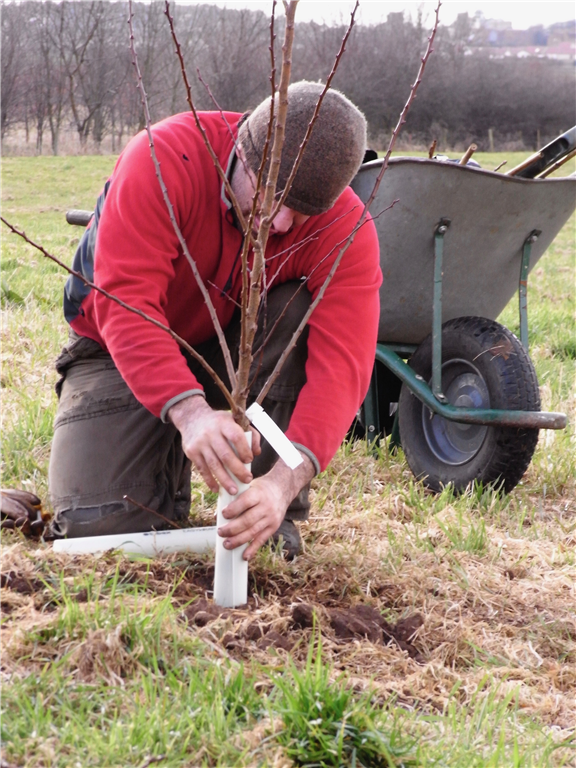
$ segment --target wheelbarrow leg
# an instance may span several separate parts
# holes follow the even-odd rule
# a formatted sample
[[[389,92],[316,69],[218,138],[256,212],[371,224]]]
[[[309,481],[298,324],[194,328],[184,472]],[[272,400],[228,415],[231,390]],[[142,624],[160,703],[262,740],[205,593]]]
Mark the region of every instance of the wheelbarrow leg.
[[[401,447],[401,437],[400,433],[399,424],[398,410],[397,409],[394,415],[394,419],[389,443],[389,449],[391,453],[396,454],[397,450]]]
[[[443,218],[437,223],[434,239],[434,280],[433,303],[432,334],[432,392],[439,402],[446,403],[446,398],[442,391],[442,291],[443,269],[443,251],[444,237],[451,223],[449,219]]]
[[[523,244],[519,285],[519,305],[520,327],[520,341],[527,352],[529,348],[528,327],[527,298],[527,289],[528,273],[530,262],[532,244],[536,241],[541,233],[541,230],[533,230],[528,236]]]
[[[377,368],[375,363],[373,369],[368,391],[364,401],[364,413],[366,433],[366,438],[369,443],[373,444],[378,435],[380,422],[379,415],[377,376]]]

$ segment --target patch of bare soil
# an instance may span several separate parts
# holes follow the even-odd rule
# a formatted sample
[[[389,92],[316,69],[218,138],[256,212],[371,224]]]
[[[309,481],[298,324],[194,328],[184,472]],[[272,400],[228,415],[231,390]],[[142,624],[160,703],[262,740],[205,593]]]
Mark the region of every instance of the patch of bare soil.
[[[272,647],[290,651],[301,641],[301,631],[315,627],[324,634],[330,635],[336,642],[345,643],[363,639],[376,644],[394,643],[412,658],[422,663],[424,659],[415,646],[410,641],[425,621],[420,614],[415,614],[399,621],[394,625],[389,624],[375,608],[366,604],[359,604],[338,609],[302,602],[291,603],[288,608],[287,616],[281,616],[285,621],[284,631],[280,633],[274,627],[278,622],[278,616],[269,621],[262,618],[250,620],[250,616],[262,615],[263,611],[254,599],[250,598],[248,605],[243,613],[243,621],[236,631],[228,631],[221,638],[222,645],[229,650],[244,650],[247,643],[254,643],[262,650]],[[217,620],[234,622],[239,612],[220,608],[204,598],[200,598],[182,612],[182,617],[190,624],[204,628]]]

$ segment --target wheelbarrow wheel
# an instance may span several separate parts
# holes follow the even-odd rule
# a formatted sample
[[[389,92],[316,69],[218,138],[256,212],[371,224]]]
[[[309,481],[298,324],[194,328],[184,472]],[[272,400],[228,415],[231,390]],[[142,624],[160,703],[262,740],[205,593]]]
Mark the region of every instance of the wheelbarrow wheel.
[[[411,470],[430,489],[437,491],[451,483],[457,492],[462,492],[474,481],[496,485],[508,493],[518,484],[530,463],[538,441],[538,430],[495,426],[470,425],[449,421],[430,411],[404,384],[399,401],[399,423],[401,443]],[[451,404],[466,407],[518,410],[540,410],[540,399],[536,374],[529,356],[517,338],[505,327],[494,321],[477,317],[462,317],[444,323],[442,338],[442,391]],[[419,347],[410,360],[411,368],[431,385],[432,369],[432,340],[430,335]]]

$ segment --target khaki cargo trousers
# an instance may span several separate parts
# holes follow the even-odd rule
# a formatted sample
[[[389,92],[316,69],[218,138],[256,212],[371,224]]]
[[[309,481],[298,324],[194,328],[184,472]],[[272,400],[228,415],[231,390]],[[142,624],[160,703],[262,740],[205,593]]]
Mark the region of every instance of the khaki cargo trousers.
[[[76,537],[136,532],[171,527],[163,518],[176,522],[187,520],[191,503],[191,464],[182,450],[180,434],[172,424],[162,422],[139,403],[120,375],[110,355],[95,342],[70,331],[69,342],[55,363],[61,378],[55,388],[59,396],[49,470],[50,499],[55,513],[52,529],[54,537]],[[311,295],[299,282],[290,282],[271,290],[262,306],[254,348],[256,352],[251,372],[251,401],[255,399],[275,364],[310,305]],[[287,428],[299,394],[306,380],[307,334],[306,328],[262,405],[283,431]],[[209,404],[216,409],[227,409],[226,400],[201,365],[185,355],[189,367],[203,387]],[[228,380],[219,342],[215,338],[195,347],[227,384]],[[278,459],[275,453],[263,439],[262,452],[251,465],[255,477],[265,474]],[[306,486],[291,504],[286,516],[293,520],[307,519],[309,511],[308,490]],[[239,317],[235,317],[225,332],[236,365],[240,334]]]

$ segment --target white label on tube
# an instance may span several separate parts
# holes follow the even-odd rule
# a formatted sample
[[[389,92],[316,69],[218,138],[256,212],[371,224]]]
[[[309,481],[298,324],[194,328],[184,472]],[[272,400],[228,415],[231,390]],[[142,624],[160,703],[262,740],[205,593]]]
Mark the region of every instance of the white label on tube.
[[[262,435],[277,453],[282,460],[293,470],[303,462],[303,458],[299,452],[281,430],[258,403],[254,403],[247,409],[246,413],[250,421],[253,425]]]

